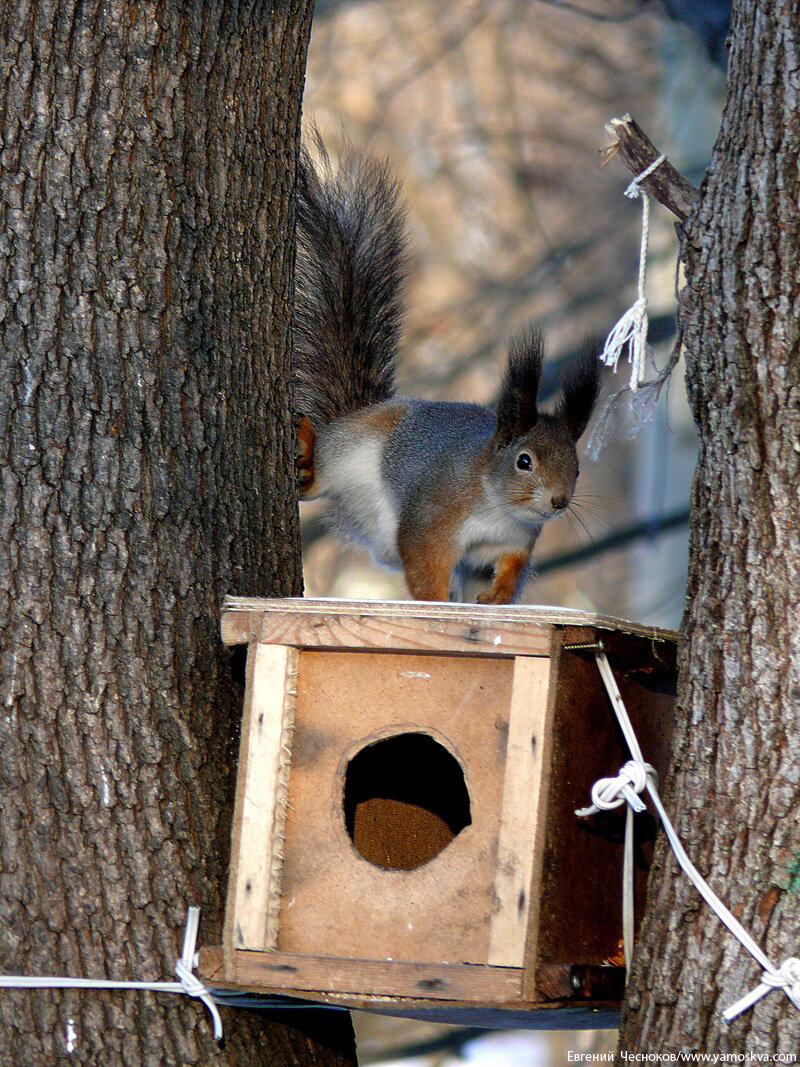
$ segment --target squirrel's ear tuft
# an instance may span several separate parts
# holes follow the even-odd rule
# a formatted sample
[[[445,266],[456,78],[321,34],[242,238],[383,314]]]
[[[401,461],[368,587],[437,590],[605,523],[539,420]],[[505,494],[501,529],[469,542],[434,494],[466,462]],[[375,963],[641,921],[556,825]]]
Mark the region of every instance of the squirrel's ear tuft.
[[[568,432],[573,441],[577,441],[586,429],[600,391],[601,379],[601,371],[599,359],[601,346],[597,341],[586,342],[582,354],[571,361],[563,375],[561,384],[562,396],[557,412],[566,424]]]
[[[538,419],[537,401],[544,356],[544,343],[541,333],[532,327],[512,338],[509,348],[508,361],[497,404],[497,429],[495,433],[496,446],[501,448],[530,430]]]

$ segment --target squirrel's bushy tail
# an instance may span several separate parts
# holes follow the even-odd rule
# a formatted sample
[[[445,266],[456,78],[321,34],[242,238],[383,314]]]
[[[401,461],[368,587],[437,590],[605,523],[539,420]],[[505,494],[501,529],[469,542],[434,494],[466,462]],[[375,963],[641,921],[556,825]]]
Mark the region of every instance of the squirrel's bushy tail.
[[[403,315],[403,292],[406,270],[405,216],[398,185],[383,162],[372,156],[358,157],[348,148],[335,166],[317,136],[315,146],[318,163],[303,149],[298,180],[294,358],[295,408],[316,426],[393,396],[396,353]]]

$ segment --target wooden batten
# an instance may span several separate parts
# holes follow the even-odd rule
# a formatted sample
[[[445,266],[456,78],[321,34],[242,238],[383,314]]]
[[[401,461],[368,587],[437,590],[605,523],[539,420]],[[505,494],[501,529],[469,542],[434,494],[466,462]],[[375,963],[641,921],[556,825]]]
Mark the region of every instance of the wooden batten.
[[[510,606],[479,607],[475,605],[410,602],[381,602],[299,598],[277,599],[226,597],[220,631],[226,645],[247,644],[250,640],[303,647],[392,649],[499,655],[548,655],[553,627],[563,628],[575,642],[596,640],[597,635],[614,644],[620,631],[628,642],[636,638],[636,646],[666,642],[673,647],[678,635],[674,632],[577,610]]]
[[[494,891],[495,911],[491,919],[488,964],[492,966],[522,967],[527,952],[535,958],[536,948],[528,939],[529,919],[537,913],[538,901],[531,899],[530,886],[536,882],[535,871],[541,866],[543,841],[540,831],[542,799],[546,792],[550,727],[554,696],[551,692],[552,660],[548,656],[524,657],[515,658],[509,718],[509,729]]]
[[[255,644],[249,654],[232,838],[232,863],[230,868],[224,944],[229,955],[235,949],[271,949],[276,943],[288,778],[291,753],[288,742],[294,716],[298,651],[288,646]],[[248,848],[247,842],[258,842],[262,847]]]
[[[550,993],[545,1000],[526,1003],[520,995],[519,983],[512,969],[496,969],[500,978],[490,984],[479,981],[477,985],[478,996],[459,997],[456,992],[460,981],[474,990],[475,968],[461,968],[461,976],[424,973],[399,963],[394,982],[402,982],[400,993],[356,993],[331,989],[327,984],[332,972],[323,965],[334,961],[321,961],[322,967],[314,967],[317,961],[304,959],[300,967],[309,964],[300,989],[282,983],[281,975],[293,966],[282,958],[271,965],[258,966],[253,953],[237,953],[235,967],[238,978],[234,983],[226,974],[222,950],[217,947],[202,947],[199,953],[198,972],[210,986],[233,987],[239,990],[297,997],[355,1010],[464,1026],[557,1029],[611,1028],[617,1024],[617,1008],[624,989],[624,968],[603,968],[603,975],[608,974],[602,985],[585,981],[588,968],[559,967],[556,981],[549,973],[544,983]],[[356,966],[341,968],[331,984],[347,987],[366,984],[372,989],[383,989],[385,976],[394,970],[393,963],[360,969],[358,961],[337,961]],[[430,996],[429,989],[410,996],[408,990],[423,981],[430,984],[441,977],[451,995]],[[349,977],[355,972],[361,974],[361,982]],[[588,997],[582,990],[592,990]]]
[[[202,949],[199,970],[211,984],[292,995],[419,1018],[544,1027],[607,1025],[622,982],[616,958],[620,934],[621,813],[579,821],[574,810],[588,803],[593,781],[615,773],[628,757],[594,661],[600,643],[607,652],[646,757],[663,775],[669,751],[677,634],[582,612],[543,608],[321,600],[228,598],[221,623],[225,644],[249,644],[229,883],[222,946]],[[647,872],[638,871],[636,893],[641,907]],[[648,851],[646,836],[637,843],[640,857]]]
[[[255,989],[277,984],[287,991],[305,991],[326,990],[333,993],[368,996],[373,990],[380,990],[380,996],[407,997],[427,1002],[452,1001],[476,1004],[487,1002],[508,1003],[519,1001],[522,988],[522,972],[520,968],[476,967],[465,965],[439,965],[410,962],[318,957],[280,952],[236,951],[231,965],[225,960],[225,982],[233,977],[235,985]],[[206,955],[202,966],[212,969],[214,958]]]

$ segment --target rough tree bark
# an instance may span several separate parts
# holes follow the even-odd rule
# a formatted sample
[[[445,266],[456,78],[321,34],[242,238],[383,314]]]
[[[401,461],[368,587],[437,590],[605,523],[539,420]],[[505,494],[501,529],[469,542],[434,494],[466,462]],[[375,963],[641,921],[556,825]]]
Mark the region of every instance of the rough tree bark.
[[[688,390],[700,437],[700,456],[694,482],[689,579],[674,765],[666,796],[677,828],[695,864],[776,965],[799,952],[800,904],[800,546],[800,129],[798,113],[800,27],[795,0],[734,0],[727,105],[700,204],[689,221],[681,244],[687,283],[681,300]],[[699,1051],[797,1054],[800,1043],[800,1014],[782,993],[773,992],[728,1027],[719,1013],[758,983],[760,968],[706,907],[661,842],[622,1019],[620,1050],[627,1053]]]
[[[3,62],[0,86],[0,647],[2,658],[0,741],[0,971],[158,980],[171,977],[189,902],[202,905],[201,940],[218,944],[225,883],[241,696],[217,633],[218,608],[226,592],[285,595],[301,591],[288,386],[294,171],[311,2],[299,0],[279,5],[164,0],[16,0],[0,5]],[[4,1064],[334,1064],[353,1063],[352,1030],[347,1015],[275,1017],[226,1012],[227,1046],[217,1050],[200,1002],[170,995],[1,991],[0,1058]]]

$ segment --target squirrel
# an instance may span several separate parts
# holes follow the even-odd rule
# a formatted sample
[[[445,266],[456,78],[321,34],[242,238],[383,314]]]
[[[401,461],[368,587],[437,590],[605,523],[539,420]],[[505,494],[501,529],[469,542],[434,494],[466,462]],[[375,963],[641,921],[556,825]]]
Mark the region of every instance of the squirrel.
[[[539,412],[537,400],[544,357],[542,334],[530,327],[512,339],[496,411],[473,403],[431,401],[394,395],[395,364],[404,308],[403,291],[406,274],[405,214],[399,185],[385,162],[373,156],[357,157],[350,148],[335,166],[316,135],[316,164],[304,147],[298,171],[293,366],[297,420],[297,471],[301,498],[325,497],[328,524],[345,538],[368,547],[379,564],[402,569],[413,599],[431,601],[462,600],[468,587],[485,585],[477,600],[486,604],[509,604],[519,596],[530,571],[532,551],[545,522],[569,508],[579,471],[576,443],[585,430],[599,392],[600,376],[597,346],[588,346],[561,378],[561,396],[552,413]]]

